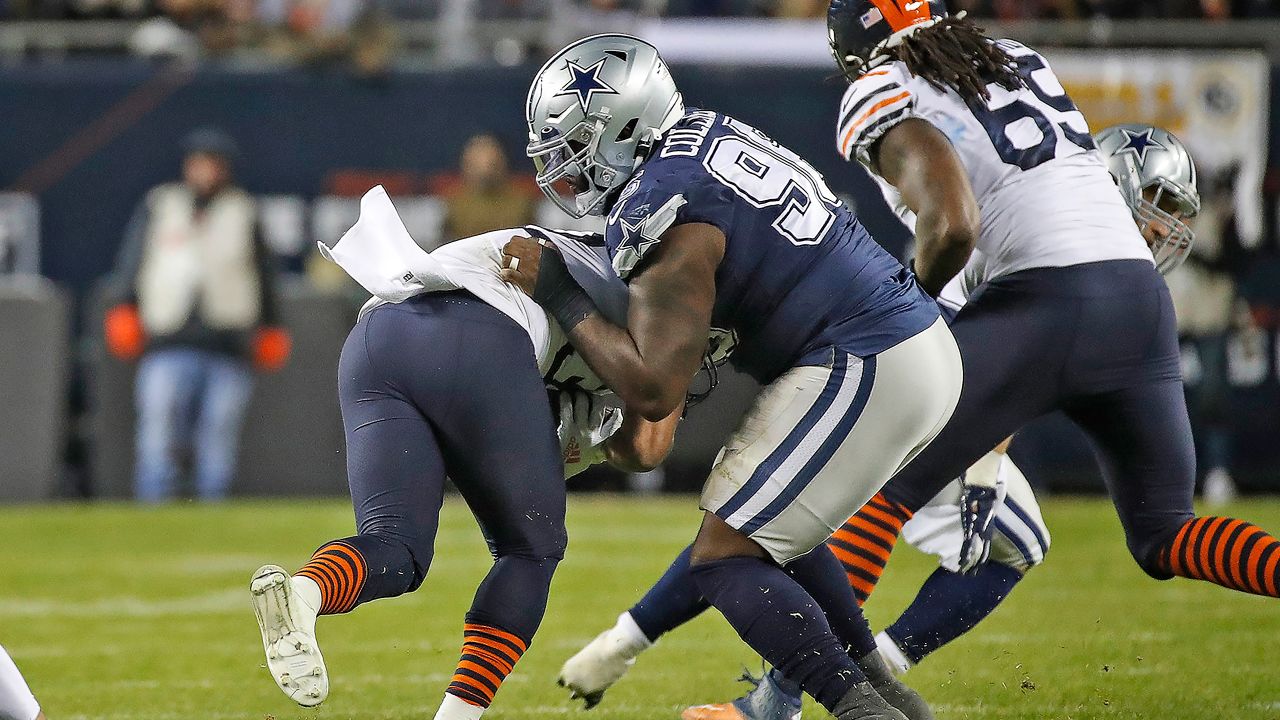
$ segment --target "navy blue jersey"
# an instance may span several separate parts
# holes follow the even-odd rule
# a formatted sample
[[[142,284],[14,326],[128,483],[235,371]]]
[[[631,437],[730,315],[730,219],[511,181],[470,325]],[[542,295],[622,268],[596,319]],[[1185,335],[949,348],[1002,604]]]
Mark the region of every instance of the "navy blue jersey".
[[[619,276],[626,280],[669,227],[685,223],[709,223],[723,231],[727,246],[716,276],[717,294],[711,324],[737,336],[737,345],[731,358],[735,366],[765,384],[793,366],[826,362],[831,347],[862,357],[874,355],[929,327],[939,316],[936,304],[918,287],[913,275],[881,248],[808,163],[748,125],[716,112],[690,110],[669,132],[618,197],[608,217],[605,242]]]

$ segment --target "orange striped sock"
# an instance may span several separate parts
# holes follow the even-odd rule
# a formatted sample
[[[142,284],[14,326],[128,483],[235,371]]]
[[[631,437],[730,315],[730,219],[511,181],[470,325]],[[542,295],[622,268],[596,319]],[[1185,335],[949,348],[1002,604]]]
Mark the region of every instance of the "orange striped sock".
[[[446,692],[471,705],[486,708],[490,705],[500,686],[527,648],[527,643],[516,635],[493,626],[467,623],[464,627],[464,641],[460,660]]]
[[[1194,518],[1186,522],[1171,542],[1158,552],[1160,567],[1172,575],[1202,580],[1249,593],[1280,598],[1280,540],[1250,522],[1230,518],[1208,516]]]
[[[322,603],[319,614],[323,615],[345,613],[354,608],[364,584],[367,573],[367,566],[362,554],[349,544],[338,541],[326,544],[314,553],[310,561],[294,574],[314,580],[321,589]]]
[[[913,515],[905,506],[888,501],[879,492],[861,509],[830,537],[827,543],[833,553],[844,566],[851,586],[860,605],[866,601],[878,582],[903,526]]]

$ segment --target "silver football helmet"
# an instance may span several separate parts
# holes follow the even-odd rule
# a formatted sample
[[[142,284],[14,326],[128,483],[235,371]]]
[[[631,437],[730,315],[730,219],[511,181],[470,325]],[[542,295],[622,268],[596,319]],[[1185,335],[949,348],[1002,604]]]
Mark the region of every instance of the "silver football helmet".
[[[604,214],[607,200],[629,180],[661,135],[684,115],[684,103],[665,64],[652,44],[623,34],[601,34],[572,43],[550,59],[537,73],[527,97],[526,114],[529,130],[528,156],[535,162],[537,184],[554,203],[574,218]]]
[[[1147,124],[1120,124],[1105,129],[1095,134],[1095,140],[1112,176],[1129,206],[1153,254],[1158,270],[1167,273],[1180,265],[1188,255],[1194,241],[1194,233],[1186,221],[1199,213],[1200,203],[1195,165],[1186,148],[1172,133]]]

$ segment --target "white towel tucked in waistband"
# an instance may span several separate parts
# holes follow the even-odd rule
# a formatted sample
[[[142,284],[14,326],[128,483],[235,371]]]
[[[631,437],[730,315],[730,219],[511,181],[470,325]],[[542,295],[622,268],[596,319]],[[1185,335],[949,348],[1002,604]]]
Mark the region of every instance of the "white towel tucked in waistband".
[[[379,184],[362,196],[359,220],[331,247],[321,241],[317,243],[323,256],[337,264],[372,295],[387,302],[398,303],[423,292],[455,289],[459,287],[448,278],[439,262],[417,245],[409,234],[383,187]]]

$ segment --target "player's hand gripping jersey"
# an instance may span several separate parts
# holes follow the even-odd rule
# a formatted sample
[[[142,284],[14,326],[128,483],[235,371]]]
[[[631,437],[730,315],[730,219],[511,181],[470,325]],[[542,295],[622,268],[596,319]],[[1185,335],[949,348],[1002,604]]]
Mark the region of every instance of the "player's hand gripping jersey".
[[[1014,59],[1026,87],[1015,91],[989,84],[990,100],[968,104],[951,89],[940,89],[909,73],[904,63],[893,60],[859,77],[845,92],[838,117],[836,141],[841,155],[869,166],[889,202],[910,229],[916,225],[911,213],[903,206],[896,190],[876,175],[872,151],[875,141],[904,119],[915,117],[928,121],[947,136],[964,165],[981,212],[982,226],[978,245],[964,272],[967,289],[994,277],[1029,268],[1066,266],[1112,259],[1151,259],[1151,254],[1134,225],[1130,209],[1125,204],[1097,151],[1086,122],[1041,54],[1011,40],[997,41]]]
[[[568,343],[558,325],[530,298],[501,279],[502,246],[514,235],[525,234],[555,242],[572,274],[605,315],[615,321],[625,321],[628,297],[627,288],[611,269],[599,235],[556,231],[534,226],[496,231],[456,241],[426,253],[413,242],[384,189],[376,186],[363,197],[359,221],[332,247],[320,242],[321,253],[338,264],[374,296],[361,309],[361,316],[382,304],[400,302],[423,293],[464,289],[513,320],[528,334],[534,354],[558,416],[558,434],[568,477],[603,459],[601,444],[620,426],[621,414],[618,401]]]
[[[556,323],[550,320],[544,310],[519,290],[501,279],[502,246],[515,235],[526,234],[552,241],[560,249],[571,272],[604,315],[614,321],[625,322],[628,289],[611,270],[600,236],[529,226],[486,233],[452,242],[426,254],[410,237],[384,189],[380,185],[366,193],[361,202],[361,215],[357,223],[332,247],[320,242],[321,253],[339,265],[374,296],[362,308],[361,315],[386,302],[401,302],[420,293],[464,289],[512,319],[528,333],[537,362],[547,384],[560,389],[578,389],[593,393],[609,392],[568,343]]]
[[[835,197],[820,174],[798,156],[746,124],[712,111],[688,110],[624,188],[608,216],[605,239],[617,273],[625,279],[644,263],[644,256],[670,226],[687,223],[714,224],[726,237],[725,255],[717,271],[712,324],[736,334],[735,366],[766,384],[790,367],[829,363],[831,346],[859,357],[872,356],[929,327],[939,316],[936,308],[905,269],[873,240],[851,211]]]

